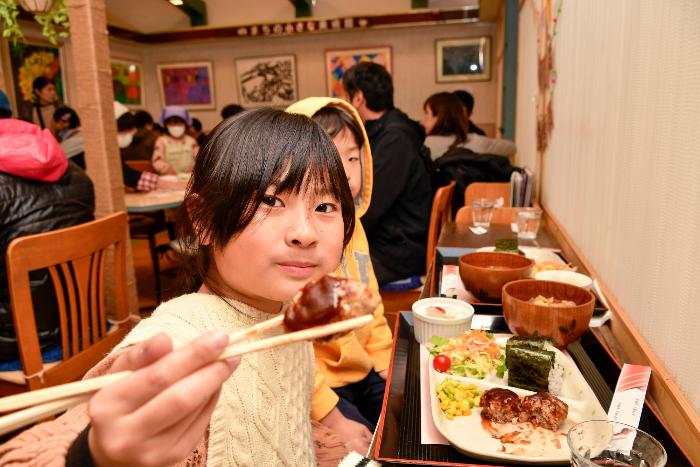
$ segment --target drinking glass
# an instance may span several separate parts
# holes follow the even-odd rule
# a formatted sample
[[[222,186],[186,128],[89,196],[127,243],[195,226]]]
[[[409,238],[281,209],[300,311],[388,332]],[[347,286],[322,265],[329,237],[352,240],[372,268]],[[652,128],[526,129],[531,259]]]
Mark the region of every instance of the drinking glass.
[[[476,227],[481,227],[488,229],[490,225],[493,214],[494,204],[494,200],[485,199],[480,199],[472,200],[472,213],[473,225]]]
[[[523,239],[529,239],[531,240],[536,238],[540,223],[542,213],[542,209],[535,208],[517,211],[516,217],[517,215],[518,238]]]
[[[567,440],[571,453],[571,465],[575,467],[605,466],[624,467],[662,467],[666,464],[667,456],[664,448],[657,440],[647,433],[632,426],[606,420],[592,420],[580,423],[572,427],[567,434]]]

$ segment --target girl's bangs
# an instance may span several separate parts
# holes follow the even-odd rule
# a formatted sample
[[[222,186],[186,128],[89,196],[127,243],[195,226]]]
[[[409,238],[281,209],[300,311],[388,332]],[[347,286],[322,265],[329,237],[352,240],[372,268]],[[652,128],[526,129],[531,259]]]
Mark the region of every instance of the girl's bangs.
[[[331,166],[330,161],[332,155],[328,149],[323,147],[310,148],[310,153],[302,154],[289,154],[274,172],[272,184],[277,187],[277,192],[310,193],[319,196],[330,195],[337,200],[342,200],[341,183],[347,183],[341,164],[335,167]]]

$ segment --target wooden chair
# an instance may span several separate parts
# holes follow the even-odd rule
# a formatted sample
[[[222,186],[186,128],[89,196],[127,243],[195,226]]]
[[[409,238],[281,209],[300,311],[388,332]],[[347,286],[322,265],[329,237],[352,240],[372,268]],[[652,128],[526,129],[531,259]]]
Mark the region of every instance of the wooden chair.
[[[451,203],[456,183],[453,179],[447,186],[441,187],[437,190],[434,196],[429,224],[426,255],[426,273],[432,262],[441,230],[444,224],[449,220],[451,212]]]
[[[10,243],[7,252],[7,267],[11,307],[22,368],[20,372],[0,372],[0,380],[15,384],[3,384],[2,393],[18,392],[46,387],[79,379],[121,341],[131,327],[130,316],[127,308],[126,263],[125,247],[127,240],[127,214],[121,212],[91,222],[55,231],[17,238]],[[43,365],[32,301],[29,278],[29,271],[48,268],[55,290],[61,329],[62,362]],[[114,272],[116,299],[116,321],[110,331],[106,329],[105,288],[105,265],[109,249],[114,246]]]
[[[506,207],[510,206],[511,201],[510,196],[510,182],[473,182],[466,187],[464,198],[465,196],[465,202],[464,206],[471,206],[472,201],[476,199],[483,198],[495,200],[501,196],[504,200],[504,206]]]
[[[505,207],[501,208],[494,208],[493,216],[491,222],[494,224],[500,224],[509,225],[514,222],[516,222],[516,212],[527,208],[522,208]],[[464,206],[458,210],[455,219],[455,223],[465,223],[472,224],[472,211],[471,206]]]

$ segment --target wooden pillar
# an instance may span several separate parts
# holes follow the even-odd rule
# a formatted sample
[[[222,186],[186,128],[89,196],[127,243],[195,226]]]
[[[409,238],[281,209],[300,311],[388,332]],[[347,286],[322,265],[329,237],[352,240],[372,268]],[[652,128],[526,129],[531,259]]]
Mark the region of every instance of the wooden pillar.
[[[105,0],[68,0],[68,6],[71,31],[72,68],[70,75],[77,85],[76,106],[81,119],[87,172],[94,184],[96,201],[96,217],[101,217],[119,211],[125,210],[124,191],[119,149],[117,145],[116,126],[113,107],[113,95]],[[138,306],[135,282],[133,260],[130,243],[127,247],[127,286],[129,311],[137,314]],[[111,275],[108,270],[108,284]],[[108,297],[114,295],[108,291]]]

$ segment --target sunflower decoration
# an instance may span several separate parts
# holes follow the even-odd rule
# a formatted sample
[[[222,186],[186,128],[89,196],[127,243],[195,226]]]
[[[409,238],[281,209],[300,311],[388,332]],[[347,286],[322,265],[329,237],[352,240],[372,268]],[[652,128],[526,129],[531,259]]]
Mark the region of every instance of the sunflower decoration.
[[[46,51],[37,51],[26,57],[18,71],[18,75],[19,87],[22,94],[22,98],[26,101],[32,101],[32,86],[34,79],[40,76],[45,76],[48,78],[53,79],[60,69],[60,63],[56,55]]]

